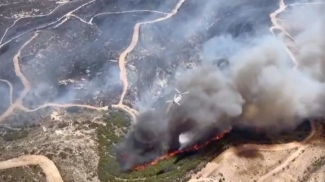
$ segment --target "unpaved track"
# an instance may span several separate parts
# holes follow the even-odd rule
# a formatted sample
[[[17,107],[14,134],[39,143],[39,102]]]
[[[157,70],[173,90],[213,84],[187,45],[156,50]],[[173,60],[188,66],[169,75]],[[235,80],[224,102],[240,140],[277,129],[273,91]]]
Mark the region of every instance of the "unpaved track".
[[[289,156],[281,165],[277,166],[277,167],[266,174],[262,176],[258,179],[258,182],[262,182],[269,178],[270,177],[274,174],[278,172],[287,166],[292,160],[297,158],[302,152],[302,151],[306,149],[308,147],[305,145],[300,147],[299,148],[299,149]]]
[[[217,164],[233,155],[243,152],[248,151],[277,151],[288,150],[298,148],[295,152],[291,155],[281,164],[275,168],[259,178],[258,182],[263,182],[271,176],[279,171],[290,163],[294,159],[298,157],[307,146],[307,143],[312,139],[316,132],[316,129],[314,121],[310,121],[311,125],[311,132],[308,137],[307,137],[301,142],[293,142],[285,144],[263,145],[250,144],[246,144],[236,147],[232,147],[225,151],[220,155],[212,161]],[[284,35],[297,47],[294,42],[294,40],[290,34],[282,27],[278,24],[277,20],[277,16],[281,13],[286,10],[289,5],[285,4],[284,0],[279,0],[279,9],[270,14],[270,18],[273,25],[270,30],[274,35],[274,29],[280,29]],[[208,177],[216,170],[216,166],[208,170],[207,169],[200,179],[195,179],[193,178],[188,181],[193,182],[214,181]],[[298,62],[293,54],[287,46],[286,50],[290,57],[292,62],[294,63],[294,69],[298,68]],[[312,4],[320,4],[318,3],[297,3],[291,5]]]
[[[23,99],[31,89],[30,83],[20,70],[19,59],[22,49],[28,45],[32,40],[38,36],[37,31],[20,49],[14,57],[13,61],[16,75],[20,78],[24,86],[23,90],[20,94],[19,98],[14,101],[11,99],[11,104],[7,110],[0,116],[0,122],[12,114],[15,109],[19,109],[26,112],[33,112],[46,107],[73,107],[71,106],[99,110],[107,110],[107,107],[97,107],[88,105],[70,104],[65,104],[47,103],[35,109],[28,109],[21,104]],[[119,56],[120,78],[123,83],[123,91],[119,103],[112,106],[123,110],[133,117],[134,121],[138,112],[135,110],[123,104],[123,101],[127,91],[128,87],[127,73],[125,65],[127,55],[134,49],[138,42],[139,38],[139,33],[141,25],[150,24],[168,19],[175,15],[185,0],[180,0],[170,13],[160,13],[166,16],[150,21],[142,22],[135,24],[131,43],[123,53]],[[49,182],[64,182],[59,172],[54,163],[45,156],[37,155],[25,155],[20,157],[0,162],[0,169],[6,169],[23,166],[32,165],[39,165],[44,171]],[[261,145],[246,144],[236,148],[230,148],[218,157],[216,160],[222,160],[238,152],[241,152],[249,150],[272,151],[278,151],[300,147],[310,139],[314,135],[315,131],[314,126],[312,121],[313,128],[310,135],[304,140],[306,141],[300,143],[296,142],[280,145],[261,146]],[[287,6],[285,5],[283,0],[280,0],[280,8],[270,16],[274,26],[270,28],[271,32],[275,28],[281,29],[287,37],[288,37],[293,41],[292,37],[277,24],[276,20],[276,16],[280,13],[285,10]],[[5,80],[0,80],[7,83],[10,89],[10,98],[12,98],[12,84]],[[295,65],[298,64],[293,55],[289,50],[288,52]],[[278,169],[277,167],[263,178],[265,178]],[[9,27],[1,39],[0,43],[2,43],[3,39],[10,27]],[[65,15],[67,20],[70,16],[72,11]],[[89,4],[95,1],[93,0],[83,5]],[[13,25],[18,21],[17,19]],[[0,47],[4,45],[5,44],[1,44]],[[294,154],[292,158],[296,157]]]
[[[307,145],[306,145],[309,140],[314,136],[316,131],[315,124],[312,120],[311,122],[310,120],[312,128],[310,135],[305,139],[302,142],[294,144],[295,143],[288,143],[291,144],[292,148],[298,148],[298,150],[296,151],[287,158],[283,163],[279,165],[275,168],[259,178],[257,182],[263,182],[274,174],[278,172],[285,167],[293,160],[297,158],[302,152],[302,151],[306,149]],[[295,45],[294,40],[290,34],[282,27],[278,24],[277,19],[278,14],[279,14],[284,11],[285,11],[288,6],[288,5],[285,4],[284,0],[279,0],[279,9],[274,12],[275,13],[270,14],[271,22],[272,20],[273,25],[270,29],[273,33],[273,28],[277,28],[281,30],[287,38],[289,38],[292,43],[294,43],[296,49],[298,46]],[[286,50],[289,55],[295,66],[295,70],[299,65],[299,63],[296,59],[294,55],[290,50],[289,47],[286,47]],[[285,148],[284,150],[291,149],[289,148]]]
[[[37,37],[39,33],[37,31],[29,40],[25,42],[15,55],[13,59],[14,69],[16,75],[21,81],[24,87],[19,96],[14,102],[12,100],[13,88],[12,84],[8,81],[6,80],[0,79],[0,81],[6,82],[9,86],[10,90],[10,97],[11,103],[7,110],[1,115],[0,116],[0,122],[3,122],[2,121],[13,113],[15,109],[19,109],[26,112],[33,112],[38,110],[44,108],[52,106],[57,107],[78,107],[92,109],[100,111],[103,110],[108,110],[108,106],[102,107],[97,107],[88,105],[76,104],[67,104],[47,103],[43,105],[42,105],[35,109],[29,109],[24,106],[23,105],[23,100],[31,89],[31,85],[27,78],[24,75],[21,70],[19,60],[21,55],[21,51],[31,42]]]
[[[21,71],[20,69],[19,60],[20,55],[22,50],[35,38],[38,36],[38,33],[35,33],[29,40],[25,42],[15,55],[13,59],[14,69],[16,75],[22,82],[24,86],[24,88],[22,92],[20,93],[19,98],[16,99],[14,103],[11,104],[8,108],[0,117],[0,122],[4,120],[7,117],[12,114],[13,111],[18,107],[22,105],[23,98],[26,96],[30,89],[30,85],[28,81]],[[11,85],[10,87],[12,88],[11,82],[10,84]],[[12,99],[12,96],[11,97]]]
[[[298,48],[297,47],[295,43],[294,40],[290,34],[280,25],[279,24],[277,20],[277,16],[281,13],[286,10],[287,6],[284,1],[285,0],[279,0],[279,7],[277,10],[270,14],[270,18],[273,25],[274,26],[270,27],[270,31],[274,34],[274,29],[282,30],[281,31],[283,35],[284,33],[285,38],[289,39],[289,40],[294,46],[294,48]],[[286,50],[291,59],[295,66],[294,68],[297,68],[298,66],[298,62],[295,57],[291,50],[290,52],[290,50],[289,47],[286,47]]]
[[[296,152],[289,157],[285,162],[278,166],[273,170],[269,172],[263,176],[257,181],[261,182],[265,180],[273,174],[280,170],[285,166],[291,161],[297,157],[306,146],[307,143],[312,139],[316,132],[316,129],[314,121],[310,121],[311,125],[311,132],[308,137],[307,137],[301,142],[294,142],[283,144],[266,145],[248,144],[241,145],[236,147],[232,147],[228,149],[225,151],[212,161],[212,163],[216,163],[217,165],[221,163],[221,161],[225,160],[231,156],[240,153],[247,151],[279,151],[288,150],[296,148],[299,148]],[[188,181],[190,182],[197,182],[202,181],[202,178],[208,179],[211,174],[216,170],[216,166],[208,170],[205,170],[205,172],[200,179],[195,179],[193,178]]]
[[[140,33],[139,35],[141,25],[150,24],[151,24],[165,20],[170,18],[175,15],[178,11],[178,10],[186,0],[180,0],[176,5],[166,16],[153,20],[141,22],[135,24],[131,42],[127,48],[123,51],[119,57],[120,78],[122,80],[123,84],[123,90],[120,99],[119,103],[115,105],[112,105],[112,107],[119,108],[123,110],[133,117],[133,120],[136,121],[136,115],[138,115],[138,111],[135,110],[123,104],[123,101],[127,91],[129,83],[128,83],[126,67],[126,60],[125,60],[128,54],[134,49],[138,42]]]
[[[38,36],[38,32],[34,32],[36,33],[27,41],[23,45],[16,54],[13,59],[14,69],[16,76],[20,79],[23,84],[24,88],[21,92],[19,98],[12,102],[13,87],[10,82],[6,80],[0,79],[0,81],[7,83],[9,87],[10,95],[10,105],[6,111],[0,116],[0,123],[9,116],[17,109],[21,110],[25,112],[33,112],[43,108],[50,107],[76,107],[92,109],[100,111],[103,110],[108,110],[108,106],[102,107],[97,107],[88,105],[74,104],[67,104],[47,103],[42,105],[35,109],[29,109],[23,106],[23,100],[31,89],[31,84],[22,72],[19,64],[19,60],[22,50],[31,42]],[[186,0],[180,0],[176,5],[171,11],[170,13],[154,12],[162,14],[166,16],[150,21],[142,22],[138,23],[134,26],[134,30],[131,43],[124,52],[120,55],[119,60],[120,74],[120,78],[123,82],[123,91],[119,103],[115,105],[112,105],[112,107],[119,108],[123,110],[133,117],[134,121],[138,113],[139,112],[123,104],[123,101],[127,91],[128,87],[127,73],[125,65],[125,60],[127,55],[134,49],[138,42],[139,36],[140,26],[146,24],[150,24],[168,19],[169,18],[176,14],[178,10],[185,1]],[[0,162],[0,169],[6,169],[30,165],[39,165],[43,169],[46,176],[48,182],[63,182],[61,175],[54,163],[46,157],[41,155],[25,155],[19,157],[4,161]],[[71,11],[58,20],[50,24],[56,23],[60,21],[65,18],[62,22],[56,25],[55,27],[59,26],[73,15],[72,13],[82,7],[86,5],[95,1],[96,0],[92,0]],[[14,38],[10,40],[5,43],[1,44],[6,34],[14,24],[21,19],[17,19],[11,26],[7,28],[4,34],[0,40],[0,48],[7,43],[14,39]],[[89,24],[93,23],[90,20]],[[16,38],[21,36],[19,34]],[[47,16],[46,14],[41,16]]]
[[[9,81],[2,79],[0,79],[0,81],[1,81],[7,84],[9,88],[9,95],[10,99],[9,97],[10,101],[10,105],[12,105],[13,104],[12,97],[13,90],[12,85]]]
[[[311,133],[301,142],[294,142],[283,144],[264,145],[250,144],[246,144],[236,147],[232,147],[227,150],[216,158],[214,161],[214,162],[218,162],[217,163],[231,156],[232,155],[243,152],[248,151],[254,150],[259,151],[277,151],[288,150],[300,147],[302,147],[312,139],[316,132],[316,129],[314,121],[310,121],[311,125]]]
[[[39,165],[43,170],[46,175],[46,178],[48,182],[63,182],[63,180],[57,168],[53,162],[51,160],[44,156],[40,155],[25,155],[23,156],[4,161],[0,162],[0,170],[30,165]]]

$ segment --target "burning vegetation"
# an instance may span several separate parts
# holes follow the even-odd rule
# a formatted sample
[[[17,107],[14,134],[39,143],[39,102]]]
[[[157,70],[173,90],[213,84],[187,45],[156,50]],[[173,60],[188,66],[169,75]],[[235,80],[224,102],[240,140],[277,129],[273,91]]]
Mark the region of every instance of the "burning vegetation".
[[[198,143],[197,148],[193,146],[180,150],[176,150],[176,152],[171,152],[166,155],[163,154],[157,158],[148,163],[136,166],[130,172],[126,173],[119,169],[120,164],[116,160],[116,155],[114,151],[115,147],[114,143],[122,142],[124,139],[123,135],[119,134],[126,132],[130,125],[130,119],[120,112],[114,112],[105,118],[106,126],[101,125],[97,127],[97,133],[100,145],[99,144],[100,160],[98,170],[98,176],[101,181],[109,181],[114,182],[121,181],[118,179],[144,179],[144,181],[153,182],[178,181],[186,181],[190,174],[194,173],[202,168],[207,163],[224,151],[230,147],[247,143],[266,144],[277,144],[295,141],[302,141],[310,132],[310,126],[308,121],[304,122],[293,132],[275,133],[256,132],[256,130],[250,128],[236,127],[223,135],[219,135],[212,139],[208,142]],[[246,155],[243,157],[258,157],[258,152],[251,151],[249,156]],[[120,128],[121,132],[115,132],[116,128]]]
[[[237,53],[228,57],[229,63],[226,67],[221,68],[204,59],[192,69],[186,71],[177,78],[175,83],[171,83],[169,87],[190,92],[181,100],[180,105],[173,105],[169,112],[165,112],[165,107],[156,108],[152,110],[142,111],[128,133],[124,141],[117,146],[117,159],[120,164],[121,170],[142,169],[141,165],[149,163],[154,164],[158,161],[172,155],[196,148],[198,144],[206,141],[234,127],[247,127],[261,130],[268,133],[288,131],[293,131],[305,118],[318,117],[322,116],[324,105],[324,83],[318,78],[309,73],[320,74],[321,78],[325,72],[319,72],[307,67],[308,71],[301,69],[293,69],[292,63],[286,51],[286,46],[280,39],[267,35],[253,39],[251,44],[245,46]],[[296,56],[303,63],[309,56],[313,58],[319,56],[319,60],[324,59],[323,54],[305,54]],[[318,21],[313,31],[320,31],[325,29],[323,21]],[[179,142],[179,136],[185,134],[187,138],[185,143]],[[315,46],[323,47],[325,42],[315,42]],[[305,34],[311,33],[306,30]]]
[[[190,69],[178,71],[177,78],[169,83],[167,87],[163,89],[162,94],[147,107],[152,109],[142,109],[125,136],[114,148],[114,157],[118,163],[121,171],[131,171],[131,176],[150,171],[145,176],[167,176],[169,169],[174,170],[177,163],[182,161],[174,158],[196,151],[200,154],[203,146],[216,142],[228,142],[226,133],[235,133],[235,128],[241,130],[252,130],[264,136],[276,136],[283,132],[294,131],[307,118],[314,118],[322,116],[324,112],[324,84],[325,72],[322,68],[324,57],[322,51],[325,47],[323,38],[318,37],[325,28],[324,23],[324,17],[319,17],[309,29],[303,30],[295,35],[294,41],[300,46],[293,60],[288,54],[286,44],[280,39],[262,31],[258,34],[245,37],[222,35],[216,35],[204,43],[202,51],[205,55],[194,63]],[[172,105],[170,109],[165,102],[171,94],[169,91],[178,88],[182,92],[190,92],[181,98],[180,105]],[[216,145],[219,149],[211,150],[211,156],[217,155],[224,146]],[[219,58],[226,60],[227,64],[214,64],[214,61]],[[193,169],[202,162],[198,162],[193,166],[180,169],[186,171]],[[218,47],[227,47],[218,52],[223,55],[206,55],[209,54],[216,54]],[[158,169],[154,167],[160,164],[165,167]],[[296,61],[300,64],[294,68]],[[232,53],[225,53],[225,49]],[[170,177],[174,179],[169,182],[179,178]],[[218,140],[223,136],[223,140]],[[150,165],[150,169],[145,168]],[[118,176],[123,174],[118,172]]]
[[[134,170],[139,170],[143,169],[148,166],[152,165],[156,165],[159,161],[168,159],[177,155],[180,154],[187,152],[195,151],[200,149],[206,146],[212,142],[216,140],[218,140],[222,138],[225,134],[229,132],[230,131],[224,131],[224,132],[207,141],[202,144],[196,144],[193,146],[188,147],[187,149],[177,150],[173,152],[171,152],[165,155],[161,156],[157,158],[153,161],[149,163],[141,165],[134,167]]]

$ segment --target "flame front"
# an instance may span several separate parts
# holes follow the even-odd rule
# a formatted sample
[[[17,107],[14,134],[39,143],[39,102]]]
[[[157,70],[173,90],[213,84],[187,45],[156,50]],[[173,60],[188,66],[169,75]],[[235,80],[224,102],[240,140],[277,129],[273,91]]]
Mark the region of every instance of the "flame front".
[[[159,161],[165,160],[175,156],[175,155],[180,154],[185,152],[194,151],[198,150],[204,147],[213,141],[218,140],[224,136],[224,135],[230,131],[231,130],[227,130],[222,133],[209,140],[204,143],[200,145],[197,144],[189,148],[182,150],[178,150],[165,155],[159,157],[153,161],[149,163],[141,165],[134,167],[134,170],[139,171],[137,170],[141,170],[147,167],[148,166],[152,165],[156,165]]]

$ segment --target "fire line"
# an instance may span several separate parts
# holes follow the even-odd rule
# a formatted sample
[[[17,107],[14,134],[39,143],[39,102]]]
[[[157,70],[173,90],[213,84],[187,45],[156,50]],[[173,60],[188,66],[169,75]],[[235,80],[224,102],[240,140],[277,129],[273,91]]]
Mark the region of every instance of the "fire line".
[[[160,161],[169,159],[175,156],[176,155],[180,154],[185,152],[196,151],[204,147],[209,144],[213,141],[221,139],[226,134],[232,130],[230,129],[225,131],[211,139],[200,145],[197,144],[187,149],[181,150],[177,150],[168,154],[161,156],[157,158],[153,161],[152,162],[141,165],[134,167],[134,170],[137,171],[141,170],[151,165],[155,165]]]

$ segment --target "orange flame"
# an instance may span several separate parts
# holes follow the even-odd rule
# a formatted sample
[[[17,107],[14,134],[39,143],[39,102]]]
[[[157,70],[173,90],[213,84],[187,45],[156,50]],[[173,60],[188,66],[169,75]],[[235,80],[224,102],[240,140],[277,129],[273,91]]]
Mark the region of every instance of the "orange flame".
[[[152,165],[156,165],[159,161],[165,160],[173,157],[178,154],[191,151],[195,151],[200,149],[211,143],[213,141],[218,140],[224,136],[224,135],[230,131],[231,130],[227,130],[222,133],[209,140],[204,143],[200,145],[197,144],[189,148],[182,150],[178,150],[165,155],[161,156],[157,158],[153,161],[149,163],[141,165],[134,167],[134,170],[139,171],[137,170],[141,170],[147,167],[148,166]]]

